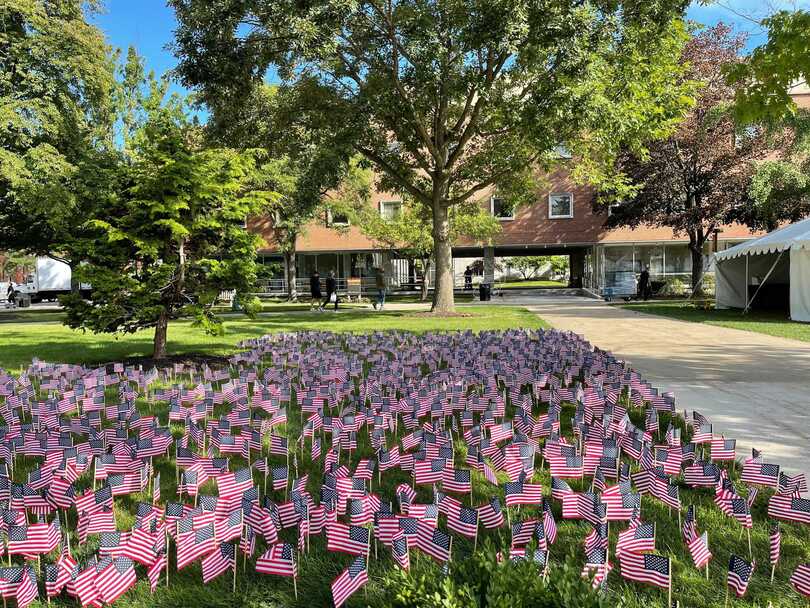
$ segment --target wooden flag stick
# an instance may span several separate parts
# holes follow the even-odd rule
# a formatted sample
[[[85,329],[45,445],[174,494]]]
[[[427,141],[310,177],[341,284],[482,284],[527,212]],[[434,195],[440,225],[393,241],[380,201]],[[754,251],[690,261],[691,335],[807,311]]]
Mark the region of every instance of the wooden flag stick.
[[[776,563],[772,565],[770,580],[772,584],[774,580],[774,579]]]
[[[750,529],[746,528],[747,537],[748,537],[749,558],[749,559],[753,560],[752,551],[752,546],[751,542]]]
[[[729,588],[727,583],[726,587],[725,600],[724,604],[724,608],[726,608],[728,607],[729,595]]]
[[[165,567],[166,573],[166,582],[167,588],[169,585],[169,572],[170,550],[169,552],[170,546],[170,540],[171,538],[169,534],[167,528],[165,532],[166,538],[166,563]]]
[[[668,597],[667,608],[671,608],[672,604],[672,581],[671,570],[670,573],[668,591]]]
[[[294,595],[297,602],[298,597],[297,590],[297,577],[294,573],[293,577],[294,591]]]
[[[236,556],[238,547],[238,543],[234,543],[234,551],[233,574],[233,579],[232,592],[234,593],[236,592],[237,574],[237,563]]]

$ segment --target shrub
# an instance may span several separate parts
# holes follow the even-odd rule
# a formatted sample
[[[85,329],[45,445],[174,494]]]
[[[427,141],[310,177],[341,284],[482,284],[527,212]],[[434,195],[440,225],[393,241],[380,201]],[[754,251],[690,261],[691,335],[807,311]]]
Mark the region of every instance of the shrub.
[[[681,279],[677,277],[671,277],[666,279],[664,284],[659,293],[659,295],[668,296],[681,296],[688,292],[689,290],[685,282]]]
[[[622,601],[617,598],[606,599],[603,595],[592,590],[590,581],[580,576],[581,567],[576,565],[575,557],[571,554],[561,565],[558,561],[549,568],[547,578],[543,576],[537,564],[529,561],[501,562],[496,561],[496,550],[488,539],[479,550],[467,559],[457,559],[452,562],[446,576],[438,575],[436,566],[430,564],[429,571],[405,572],[398,569],[386,575],[385,586],[388,595],[383,605],[404,608],[585,608],[621,607]]]

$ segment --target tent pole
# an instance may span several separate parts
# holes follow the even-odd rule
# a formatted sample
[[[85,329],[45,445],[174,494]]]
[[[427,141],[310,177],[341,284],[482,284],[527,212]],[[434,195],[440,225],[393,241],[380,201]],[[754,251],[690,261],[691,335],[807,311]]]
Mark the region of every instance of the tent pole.
[[[746,307],[742,314],[747,313],[751,305],[758,294],[761,288],[765,283],[771,275],[782,256],[787,249],[783,249],[758,287],[754,294],[749,301],[747,301]],[[748,268],[748,257],[746,257],[746,268]],[[747,282],[746,280],[746,299],[747,297]],[[746,277],[748,273],[746,269]]]
[[[745,284],[745,296],[746,304],[743,313],[744,315],[748,311],[750,299],[749,301],[749,260],[750,254],[746,252],[746,261]]]

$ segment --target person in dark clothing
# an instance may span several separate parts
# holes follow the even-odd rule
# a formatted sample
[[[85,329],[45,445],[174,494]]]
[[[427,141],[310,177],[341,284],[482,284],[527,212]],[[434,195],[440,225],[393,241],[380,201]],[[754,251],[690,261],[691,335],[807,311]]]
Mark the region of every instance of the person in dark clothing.
[[[649,267],[645,267],[639,276],[638,287],[639,296],[641,296],[645,302],[648,300],[651,294]]]
[[[467,266],[464,272],[464,291],[468,291],[472,290],[472,277],[473,273],[471,267]]]
[[[337,294],[337,286],[334,269],[330,271],[326,279],[326,295],[322,307],[324,307],[332,300],[332,296],[334,293],[334,310],[337,311],[339,302]]]
[[[320,275],[316,269],[312,275],[311,274],[310,281],[311,305],[310,310],[316,308],[319,310],[324,310],[321,304],[322,292],[321,293]]]

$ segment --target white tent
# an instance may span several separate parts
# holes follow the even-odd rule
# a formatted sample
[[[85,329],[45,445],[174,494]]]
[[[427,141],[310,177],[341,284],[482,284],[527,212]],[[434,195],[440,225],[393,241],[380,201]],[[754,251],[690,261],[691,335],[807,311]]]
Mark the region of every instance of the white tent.
[[[810,217],[760,237],[715,254],[716,298],[716,308],[748,308],[761,288],[767,284],[789,286],[790,319],[797,321],[810,322]],[[754,290],[749,290],[749,285],[757,286]]]

